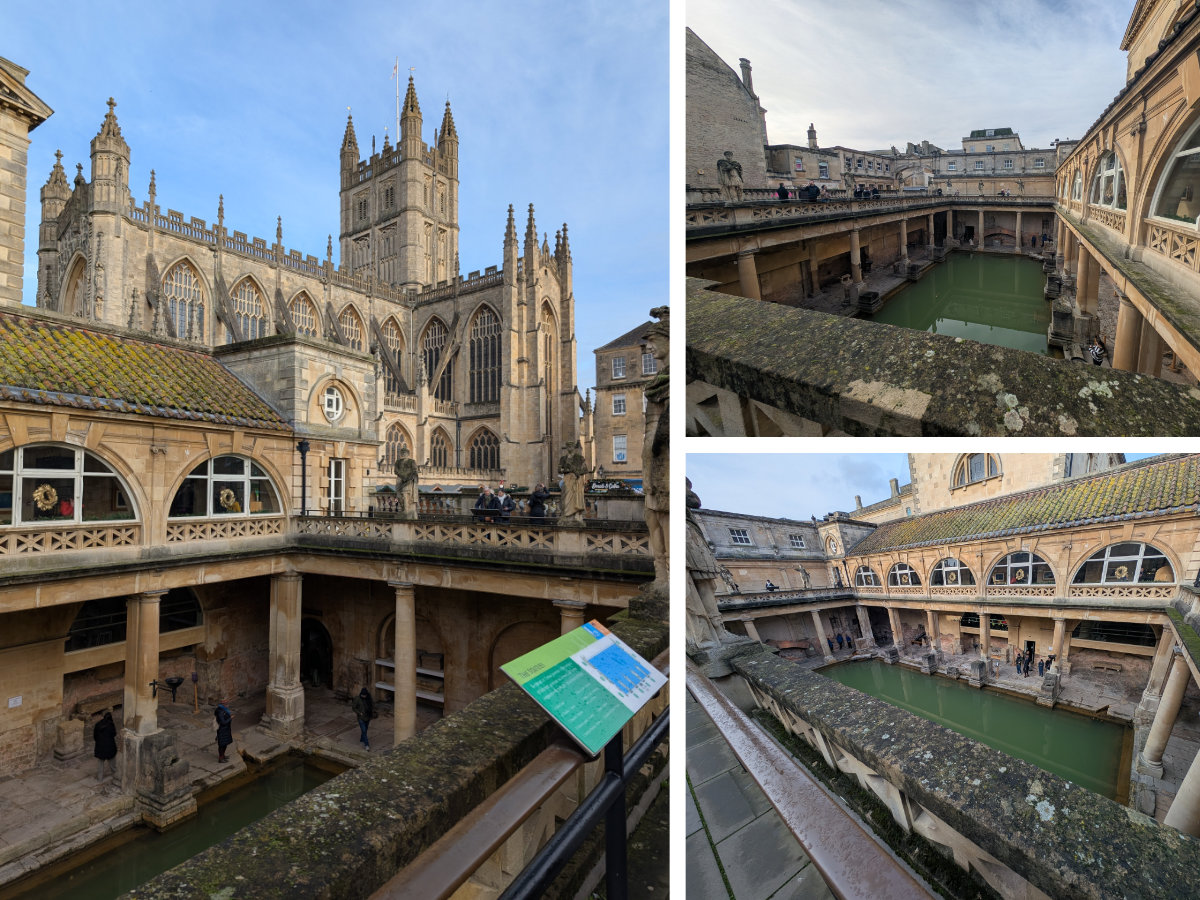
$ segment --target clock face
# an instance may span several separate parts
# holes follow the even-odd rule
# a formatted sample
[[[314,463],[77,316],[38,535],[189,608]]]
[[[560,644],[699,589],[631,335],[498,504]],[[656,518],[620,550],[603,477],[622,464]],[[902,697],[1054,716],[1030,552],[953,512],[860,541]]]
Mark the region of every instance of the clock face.
[[[345,408],[343,395],[339,389],[334,386],[330,386],[325,391],[323,397],[323,408],[326,418],[332,423],[338,421],[344,413]]]

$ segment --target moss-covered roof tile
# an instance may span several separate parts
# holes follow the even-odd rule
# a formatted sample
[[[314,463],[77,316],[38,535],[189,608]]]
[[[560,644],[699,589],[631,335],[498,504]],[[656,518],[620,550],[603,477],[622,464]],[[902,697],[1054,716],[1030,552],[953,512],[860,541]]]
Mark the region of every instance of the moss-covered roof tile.
[[[291,427],[269,405],[208,354],[7,312],[0,314],[0,400],[141,414],[158,417],[208,421],[223,424],[281,430]]]

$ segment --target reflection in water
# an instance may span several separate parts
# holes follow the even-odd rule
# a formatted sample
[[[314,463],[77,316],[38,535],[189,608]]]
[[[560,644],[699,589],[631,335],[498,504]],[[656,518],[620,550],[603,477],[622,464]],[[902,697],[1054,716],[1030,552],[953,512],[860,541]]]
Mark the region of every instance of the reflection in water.
[[[21,900],[112,900],[206,849],[333,777],[331,773],[305,763],[303,759],[289,758],[254,781],[235,788],[228,794],[200,806],[197,816],[163,833],[144,828],[135,829],[131,834],[132,839],[107,853],[21,895]]]
[[[1028,701],[972,687],[945,678],[929,676],[913,670],[872,660],[835,666],[821,671],[825,676],[887,702],[1058,775],[1092,791],[1113,799],[1117,796],[1120,761],[1124,729],[1120,725],[1064,711],[1044,708]]]
[[[950,253],[945,262],[930,269],[920,280],[896,293],[871,319],[875,321],[1048,355],[1047,335],[1052,305],[1044,299],[1044,275],[1040,264],[1030,259],[1012,256],[995,256],[965,252]]]

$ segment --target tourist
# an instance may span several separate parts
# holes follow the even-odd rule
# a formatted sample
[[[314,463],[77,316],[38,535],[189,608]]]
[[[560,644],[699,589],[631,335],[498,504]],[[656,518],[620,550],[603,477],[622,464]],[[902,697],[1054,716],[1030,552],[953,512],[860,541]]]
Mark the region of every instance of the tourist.
[[[473,508],[473,513],[477,520],[488,523],[493,522],[500,505],[488,486],[482,486],[482,490]]]
[[[840,632],[835,635],[839,651],[843,649],[843,636]]]
[[[821,194],[823,190],[816,186],[814,182],[810,181],[805,190],[808,198],[810,202],[815,202]]]
[[[1022,654],[1017,654],[1015,661],[1015,665],[1016,673],[1017,677],[1020,677],[1022,673]]]
[[[508,524],[512,514],[516,507],[515,503],[512,498],[502,488],[498,488],[495,498],[499,515],[499,520],[501,523]]]
[[[768,579],[766,581],[764,586],[766,591],[773,592],[777,590],[777,586]]]
[[[546,503],[549,499],[550,495],[544,483],[539,482],[529,497],[529,506],[531,519],[533,524],[545,524],[546,508]]]
[[[1106,356],[1106,349],[1098,335],[1090,345],[1089,350],[1093,364],[1097,366],[1101,366]]]
[[[1025,678],[1029,677],[1031,667],[1033,660],[1033,650],[1027,650],[1024,659],[1023,670]]]
[[[368,729],[370,720],[376,717],[373,699],[367,689],[363,687],[352,702],[352,709],[356,715],[360,731],[360,740],[366,751],[370,750],[368,735]]]
[[[830,651],[831,655],[834,651],[834,641],[832,636],[827,635],[827,642],[829,646]]]
[[[104,782],[106,763],[110,775],[116,776],[114,759],[117,752],[116,737],[116,729],[111,711],[106,711],[100,721],[94,726],[93,735],[95,745],[94,754],[98,761],[97,776],[97,783]]]
[[[789,199],[789,191],[783,182],[780,182],[777,192],[777,196],[780,201],[785,201]]]
[[[819,191],[819,197],[821,202],[829,202],[830,194],[826,186],[822,186]]]
[[[1045,661],[1040,655],[1038,658],[1038,671],[1039,677],[1043,677],[1045,673]]]
[[[226,748],[233,742],[231,725],[232,719],[232,712],[222,703],[218,703],[214,713],[218,751],[218,761],[222,763],[227,762],[226,753]]]

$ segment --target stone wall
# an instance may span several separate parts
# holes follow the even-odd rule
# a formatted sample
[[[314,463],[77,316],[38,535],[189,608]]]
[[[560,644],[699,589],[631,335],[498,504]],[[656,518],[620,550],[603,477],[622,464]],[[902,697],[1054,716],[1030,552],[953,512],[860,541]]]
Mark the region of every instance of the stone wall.
[[[196,588],[205,616],[205,642],[195,650],[201,700],[211,704],[221,701],[230,701],[260,689],[267,683],[269,674],[269,627],[270,594],[269,579],[260,577]],[[160,669],[160,678],[172,673]],[[177,672],[186,677],[190,681],[190,673]]]

